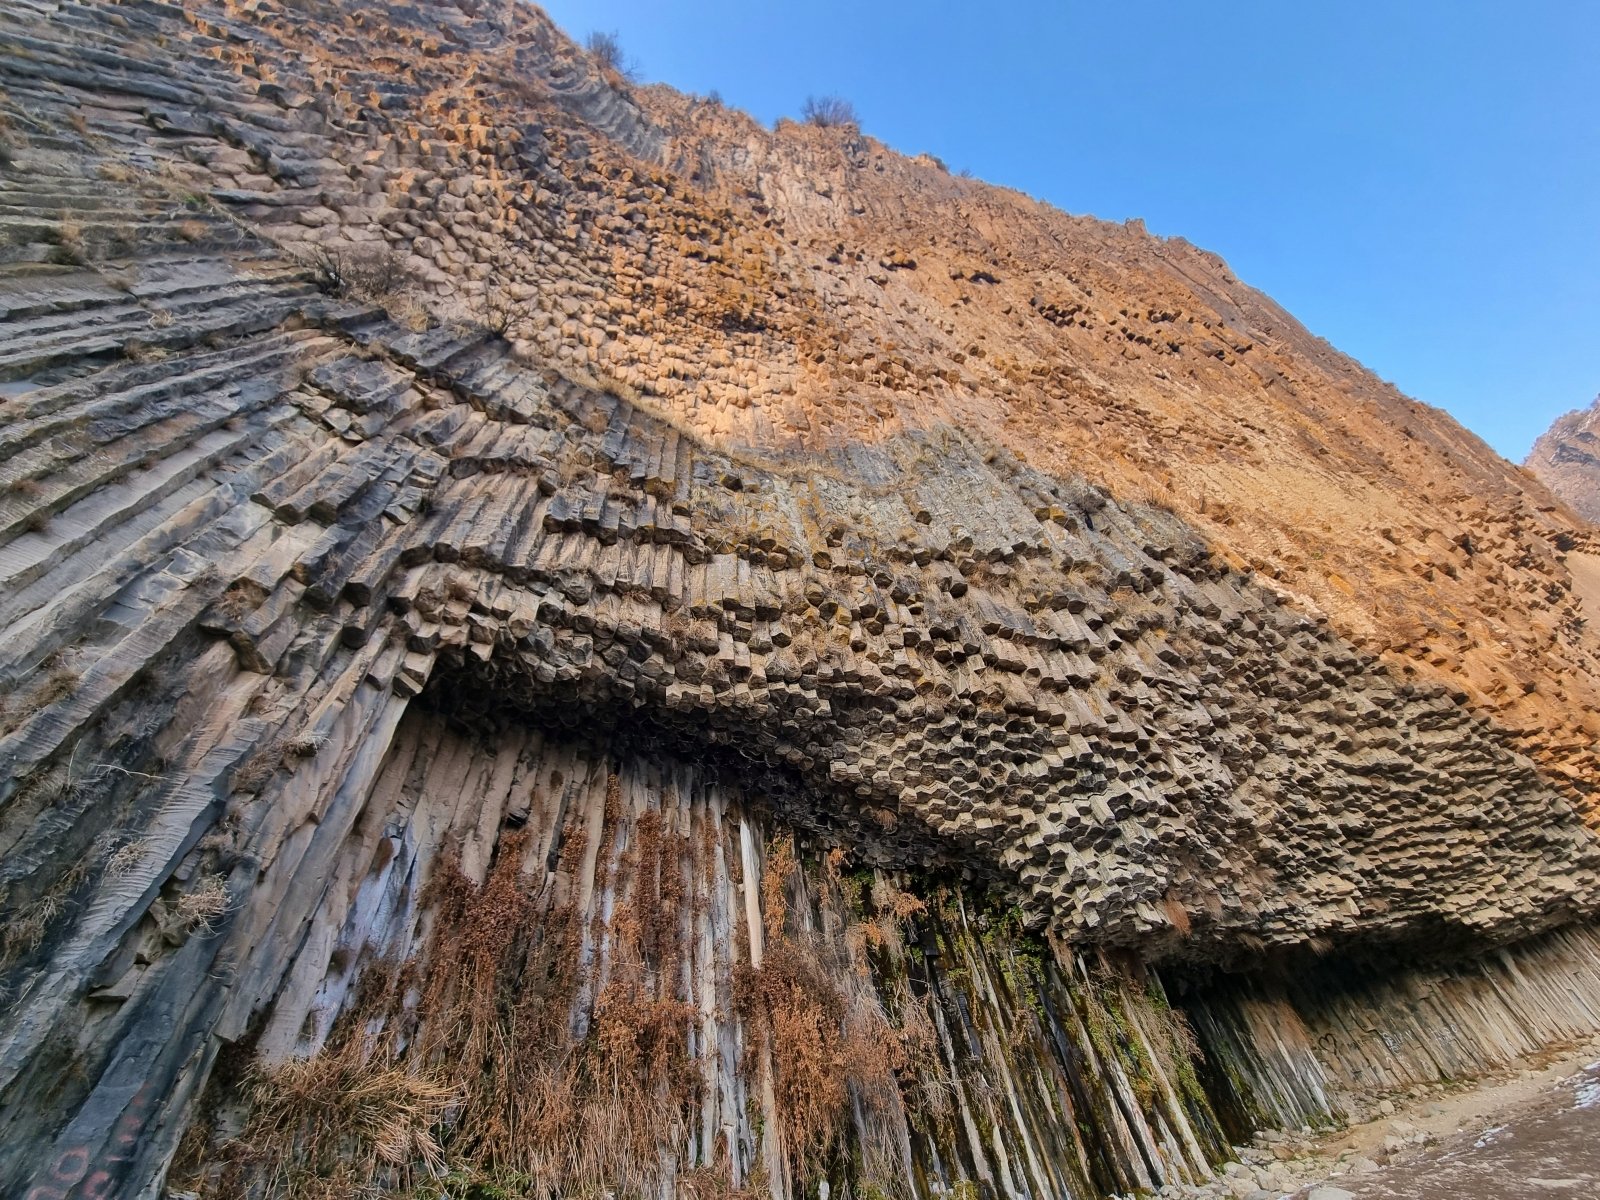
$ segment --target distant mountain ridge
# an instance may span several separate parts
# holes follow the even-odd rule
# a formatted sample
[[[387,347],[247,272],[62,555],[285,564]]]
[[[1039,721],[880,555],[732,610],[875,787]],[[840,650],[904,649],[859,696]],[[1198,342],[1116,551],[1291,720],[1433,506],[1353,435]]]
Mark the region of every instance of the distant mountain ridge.
[[[1600,395],[1588,407],[1568,412],[1555,420],[1547,431],[1537,440],[1523,465],[1574,511],[1592,523],[1600,524]]]

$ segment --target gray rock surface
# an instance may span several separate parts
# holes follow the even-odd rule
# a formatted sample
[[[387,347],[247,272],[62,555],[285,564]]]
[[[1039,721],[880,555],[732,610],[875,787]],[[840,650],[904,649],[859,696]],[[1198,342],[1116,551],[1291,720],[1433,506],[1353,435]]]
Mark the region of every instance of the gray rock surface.
[[[1524,463],[1525,467],[1571,508],[1591,523],[1600,522],[1600,417],[1600,399],[1586,408],[1564,414],[1536,441]]]
[[[199,1114],[244,1123],[243,1062],[323,1061],[385,967],[442,955],[439,887],[485,888],[510,847],[528,852],[505,878],[543,906],[577,905],[585,971],[561,1037],[588,1045],[631,841],[667,813],[701,838],[680,860],[699,909],[669,930],[683,971],[651,970],[637,985],[694,1031],[695,1123],[662,1136],[737,1174],[788,1178],[771,1069],[745,1060],[733,982],[792,905],[832,936],[861,1005],[910,978],[910,948],[869,956],[840,932],[861,915],[821,864],[845,854],[869,895],[995,899],[919,943],[933,1087],[966,1088],[955,1119],[896,1160],[992,1181],[1018,1171],[1038,1193],[1086,1194],[1198,1179],[1220,1151],[1225,1100],[1289,1122],[1339,1115],[1377,1057],[1388,1084],[1505,1060],[1592,1023],[1600,843],[1520,740],[1437,683],[1409,679],[1214,547],[1174,513],[1030,463],[957,423],[804,449],[777,433],[759,455],[715,434],[732,421],[716,356],[661,367],[718,378],[717,415],[692,428],[588,369],[602,288],[553,250],[540,268],[564,293],[533,336],[435,304],[496,267],[475,253],[513,199],[535,221],[595,222],[582,197],[625,156],[651,227],[610,231],[646,244],[670,228],[698,246],[695,206],[651,177],[669,143],[627,92],[573,57],[540,17],[514,39],[467,6],[345,6],[328,55],[263,73],[253,50],[319,19],[314,7],[20,3],[0,14],[9,163],[0,179],[0,956],[0,1136],[0,1192],[148,1196]],[[384,63],[344,74],[374,13],[395,46],[480,45],[541,116],[524,128],[492,127]],[[882,1105],[849,1136],[912,1146],[916,1069],[874,1075]],[[1408,970],[1312,989],[1226,970],[1399,956]],[[357,252],[404,242],[412,295],[357,296],[349,277],[387,262]],[[1199,1083],[1193,1049],[1168,1021],[1163,977],[1236,1081]],[[788,900],[758,885],[789,836],[813,853]],[[615,859],[563,863],[562,849],[606,833]],[[449,112],[450,154],[407,121]],[[373,1027],[411,1037],[404,991]],[[1221,1185],[1255,1191],[1262,1179],[1243,1165]]]

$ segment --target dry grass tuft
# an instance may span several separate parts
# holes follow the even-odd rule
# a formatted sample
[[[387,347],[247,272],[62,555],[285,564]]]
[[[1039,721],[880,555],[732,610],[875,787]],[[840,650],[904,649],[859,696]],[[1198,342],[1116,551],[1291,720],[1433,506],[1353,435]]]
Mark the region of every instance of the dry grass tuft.
[[[452,572],[445,581],[445,596],[451,600],[464,603],[470,603],[476,600],[479,592],[477,581],[470,574]]]
[[[50,924],[64,911],[65,901],[62,895],[52,892],[25,906],[7,920],[0,932],[0,962],[9,963],[39,947]]]
[[[64,212],[60,214],[56,234],[56,250],[53,256],[57,262],[66,265],[80,265],[87,262],[87,253],[83,235],[83,227],[81,221],[71,214]]]
[[[253,1111],[244,1133],[229,1149],[236,1165],[252,1165],[264,1171],[266,1196],[337,1200],[368,1194],[372,1181],[388,1172],[404,1184],[419,1164],[428,1175],[444,1174],[444,1155],[435,1132],[459,1100],[459,1090],[436,1074],[412,1072],[361,1052],[358,1037],[340,1049],[258,1072],[251,1094]]]
[[[256,590],[247,585],[236,583],[224,591],[213,603],[213,610],[223,619],[232,622],[240,622],[258,607],[261,599]]]
[[[217,923],[230,909],[231,901],[226,878],[218,873],[204,878],[196,888],[180,896],[174,907],[175,915],[182,926],[192,932],[214,932]]]
[[[284,751],[287,756],[298,758],[312,758],[329,742],[326,734],[311,734],[307,733],[289,740],[284,745]]]
[[[321,289],[332,295],[348,298],[356,298],[378,303],[395,300],[411,292],[416,283],[404,255],[388,246],[316,246],[309,251],[305,260]]]
[[[36,707],[43,708],[54,704],[71,695],[81,683],[81,675],[75,670],[64,665],[58,665],[52,669],[39,689],[34,693],[33,702]]]
[[[281,743],[269,742],[251,753],[235,770],[230,780],[231,786],[240,793],[255,794],[268,781],[281,762],[284,753]]]
[[[67,912],[73,894],[88,875],[90,864],[89,857],[80,858],[42,894],[10,914],[0,925],[0,964],[8,964],[35,950],[41,945],[51,926]]]
[[[149,847],[148,839],[138,838],[125,843],[114,851],[107,860],[106,875],[112,878],[120,878],[129,874],[136,868],[145,855]]]

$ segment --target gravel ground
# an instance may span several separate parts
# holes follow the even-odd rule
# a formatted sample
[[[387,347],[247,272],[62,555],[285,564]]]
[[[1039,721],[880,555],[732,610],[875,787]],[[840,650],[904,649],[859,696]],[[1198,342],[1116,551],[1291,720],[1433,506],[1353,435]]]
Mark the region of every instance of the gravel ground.
[[[1546,1196],[1554,1200],[1587,1200],[1600,1195],[1600,1061],[1555,1087],[1508,1110],[1500,1122],[1480,1131],[1465,1131],[1377,1172],[1309,1191],[1309,1200],[1505,1200]]]
[[[1236,1147],[1237,1161],[1227,1164],[1218,1178],[1200,1188],[1168,1187],[1159,1194],[1172,1200],[1441,1200],[1586,1200],[1600,1196],[1600,1057],[1600,1039],[1511,1072],[1472,1084],[1420,1089],[1374,1102],[1364,1120],[1332,1135],[1265,1132],[1250,1146]]]

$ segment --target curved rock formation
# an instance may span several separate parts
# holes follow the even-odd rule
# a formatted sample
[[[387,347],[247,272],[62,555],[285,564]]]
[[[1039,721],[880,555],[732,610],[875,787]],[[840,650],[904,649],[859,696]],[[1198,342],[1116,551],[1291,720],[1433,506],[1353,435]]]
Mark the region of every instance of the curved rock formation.
[[[1593,832],[1595,642],[1567,562],[1593,535],[1446,417],[1395,395],[1192,247],[1067,215],[894,154],[849,129],[761,128],[719,106],[609,78],[528,6],[47,2],[1,13],[0,314],[0,995],[0,1191],[36,1197],[157,1195],[165,1182],[213,1195],[339,1195],[447,1181],[466,1194],[702,1192],[1096,1196],[1199,1178],[1255,1125],[1339,1119],[1391,1088],[1475,1071],[1595,1027],[1600,846]]]
[[[1569,412],[1558,418],[1534,444],[1523,466],[1531,472],[1575,512],[1591,523],[1600,521],[1600,438],[1595,433],[1598,400],[1585,409]]]

